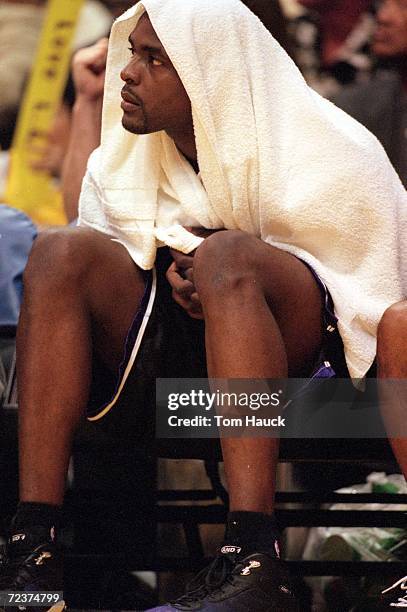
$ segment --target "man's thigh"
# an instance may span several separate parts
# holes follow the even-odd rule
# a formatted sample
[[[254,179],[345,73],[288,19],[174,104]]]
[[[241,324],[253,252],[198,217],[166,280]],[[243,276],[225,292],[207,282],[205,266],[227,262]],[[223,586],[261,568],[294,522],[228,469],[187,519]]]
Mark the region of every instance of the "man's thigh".
[[[262,279],[266,298],[270,308],[277,322],[286,347],[289,368],[289,372],[295,375],[308,375],[314,366],[323,344],[324,331],[324,288],[318,282],[317,275],[304,262],[293,255],[262,242],[259,251],[259,265],[258,272]]]
[[[139,308],[135,314],[122,347],[122,362],[117,371],[112,374],[95,359],[94,366],[94,377],[88,414],[91,419],[115,421],[115,427],[120,427],[119,420],[123,420],[124,414],[127,425],[135,420],[133,432],[143,423],[142,429],[145,433],[149,428],[149,415],[154,421],[155,387],[157,378],[203,378],[207,376],[205,355],[204,322],[190,318],[186,312],[173,300],[170,286],[164,275],[172,260],[167,249],[163,248],[158,251],[156,264],[155,297],[153,304],[151,302],[153,272],[146,273],[145,291]],[[124,378],[125,383],[120,392],[115,394]],[[133,365],[125,377],[129,362]]]
[[[25,297],[26,309],[31,315],[45,300],[50,313],[67,310],[67,316],[78,320],[77,328],[79,337],[85,321],[88,321],[92,339],[92,347],[102,361],[115,368],[120,361],[127,332],[143,294],[145,285],[144,274],[134,263],[125,247],[114,241],[107,235],[91,229],[79,227],[41,233],[35,242],[26,270],[25,277],[26,293]]]
[[[98,232],[91,230],[90,242],[87,248],[91,248],[93,252],[89,268],[89,274],[87,286],[87,293],[92,322],[93,345],[99,359],[114,371],[118,367],[123,356],[123,349],[130,326],[141,302],[145,290],[146,280],[146,273],[137,266],[123,245]]]
[[[377,353],[380,372],[380,376],[399,378],[403,378],[407,370],[407,299],[398,303],[394,304],[386,310],[380,322],[378,329],[378,338]]]
[[[324,308],[325,300],[324,287],[310,267],[292,254],[274,247],[255,237],[241,231],[224,231],[210,236],[199,248],[196,255],[199,293],[199,284],[206,286],[204,293],[213,292],[226,307],[232,307],[235,293],[243,290],[248,293],[244,303],[251,305],[250,326],[256,325],[256,306],[260,294],[265,298],[270,310],[278,325],[286,348],[290,376],[299,376],[308,375],[313,367],[323,344],[324,334]]]

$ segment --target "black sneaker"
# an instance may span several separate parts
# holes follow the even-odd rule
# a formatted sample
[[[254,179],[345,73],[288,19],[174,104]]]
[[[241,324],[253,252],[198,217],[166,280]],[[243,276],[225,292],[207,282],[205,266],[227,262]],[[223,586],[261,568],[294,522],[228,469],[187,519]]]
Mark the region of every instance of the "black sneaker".
[[[172,603],[152,609],[148,612],[202,611],[207,612],[268,612],[300,612],[299,604],[287,585],[287,576],[283,566],[283,562],[264,553],[254,553],[243,557],[239,555],[240,547],[224,546],[209,567],[203,569],[187,587],[186,594]]]
[[[49,529],[42,527],[31,527],[27,529],[14,532],[0,552],[0,592],[17,593],[10,603],[0,602],[0,611],[32,610],[34,612],[45,612],[49,610],[53,612],[62,612],[65,608],[65,602],[56,601],[56,597],[51,594],[63,591],[62,560],[57,552],[53,528]],[[28,598],[35,603],[35,607],[25,605]]]
[[[381,597],[374,599],[371,597],[363,601],[353,608],[351,612],[390,612],[393,610],[403,609],[407,610],[407,575],[406,575],[389,587],[382,591]]]
[[[405,608],[407,611],[407,575],[402,578],[394,583],[393,585],[382,591],[382,595],[383,603],[389,610],[394,609],[400,609]],[[382,608],[386,610],[386,607]]]

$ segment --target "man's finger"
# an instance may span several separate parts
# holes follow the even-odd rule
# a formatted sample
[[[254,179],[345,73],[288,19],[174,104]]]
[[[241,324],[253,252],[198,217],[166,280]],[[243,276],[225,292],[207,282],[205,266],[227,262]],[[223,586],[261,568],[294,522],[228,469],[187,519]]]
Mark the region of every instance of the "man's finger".
[[[203,319],[202,309],[198,295],[193,284],[189,281],[182,278],[177,270],[176,264],[174,261],[166,272],[166,277],[168,281],[173,289],[172,294],[173,300],[186,311],[191,318],[199,319]]]
[[[175,302],[183,308],[189,314],[193,306],[189,298],[186,298],[182,296],[177,292],[173,290],[172,295],[173,298]]]
[[[182,297],[174,291],[173,296],[174,301],[182,307],[187,313],[191,318],[200,319],[204,319],[201,304],[192,302],[190,299]]]
[[[185,280],[179,275],[174,262],[167,271],[166,276],[167,279],[173,289],[178,295],[189,298],[191,294],[195,292],[195,287],[189,280]]]
[[[193,268],[190,268],[182,270],[182,277],[187,280],[193,284],[194,283],[193,276]]]
[[[199,319],[203,319],[204,318],[201,304],[197,293],[193,293],[195,294],[191,294],[196,297],[193,300],[191,296],[190,306],[188,310],[188,314],[193,318]]]
[[[173,249],[170,249],[170,253],[179,269],[187,269],[192,267],[193,265],[193,257],[189,255],[186,255],[180,252]]]
[[[188,312],[188,314],[191,318],[199,320],[203,320],[204,318],[202,311],[198,312]]]
[[[201,304],[199,296],[197,292],[195,291],[190,295],[190,299],[193,304],[199,306],[201,309]]]

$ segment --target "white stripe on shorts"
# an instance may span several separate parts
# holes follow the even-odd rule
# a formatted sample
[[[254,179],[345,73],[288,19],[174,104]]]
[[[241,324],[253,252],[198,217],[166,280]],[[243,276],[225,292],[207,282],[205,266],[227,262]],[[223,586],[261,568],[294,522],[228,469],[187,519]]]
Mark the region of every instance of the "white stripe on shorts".
[[[148,303],[140,328],[124,373],[121,380],[118,388],[113,398],[108,405],[103,408],[100,412],[95,415],[87,417],[87,420],[92,421],[98,420],[105,416],[116,403],[122,391],[131,370],[135,362],[144,334],[148,321],[152,311],[155,299],[157,286],[157,276],[155,268],[152,270],[153,274],[151,289]]]

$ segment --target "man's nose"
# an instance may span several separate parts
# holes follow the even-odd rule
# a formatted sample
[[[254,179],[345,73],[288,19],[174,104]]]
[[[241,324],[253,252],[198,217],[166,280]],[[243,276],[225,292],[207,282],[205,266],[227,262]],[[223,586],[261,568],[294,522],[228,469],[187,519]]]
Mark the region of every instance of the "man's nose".
[[[132,82],[136,84],[140,82],[142,66],[141,67],[142,62],[137,58],[133,57],[128,63],[121,71],[120,76],[123,81],[128,82]]]

